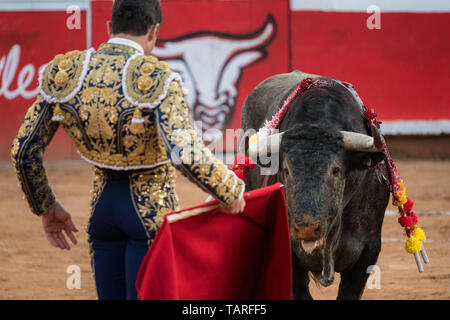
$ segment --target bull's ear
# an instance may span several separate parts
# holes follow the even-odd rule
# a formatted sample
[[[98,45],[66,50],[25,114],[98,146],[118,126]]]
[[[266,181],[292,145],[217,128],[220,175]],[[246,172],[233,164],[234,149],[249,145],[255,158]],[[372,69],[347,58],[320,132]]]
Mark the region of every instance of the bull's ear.
[[[351,169],[362,170],[370,168],[375,166],[386,158],[384,152],[377,152],[373,153],[369,152],[348,152],[348,158],[350,163],[350,167]]]

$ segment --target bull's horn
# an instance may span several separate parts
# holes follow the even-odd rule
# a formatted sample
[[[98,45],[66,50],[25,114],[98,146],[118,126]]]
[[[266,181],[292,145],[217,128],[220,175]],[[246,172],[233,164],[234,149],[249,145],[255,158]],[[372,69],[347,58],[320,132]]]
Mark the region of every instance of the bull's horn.
[[[257,141],[249,144],[248,154],[250,158],[255,159],[259,156],[269,155],[273,153],[279,152],[280,143],[284,132],[275,134],[259,138]]]
[[[374,139],[374,146],[378,151],[376,152],[379,152],[383,150],[385,148],[386,144],[384,138],[381,134],[380,130],[373,124],[371,126],[371,132],[372,136]]]
[[[372,125],[371,127],[372,137],[367,135],[354,132],[342,131],[341,132],[346,149],[351,151],[374,152],[381,152],[385,146],[385,142],[383,137],[376,126]]]

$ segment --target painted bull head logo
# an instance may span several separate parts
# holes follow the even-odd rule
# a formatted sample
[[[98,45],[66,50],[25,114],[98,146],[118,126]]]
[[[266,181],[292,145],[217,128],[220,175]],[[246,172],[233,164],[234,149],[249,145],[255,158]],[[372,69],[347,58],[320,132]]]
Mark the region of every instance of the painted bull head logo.
[[[269,15],[262,27],[250,34],[229,34],[211,31],[201,31],[185,35],[172,39],[159,40],[153,54],[169,63],[174,70],[180,73],[188,90],[187,100],[190,108],[191,118],[195,121],[201,121],[203,131],[210,129],[217,129],[222,130],[231,121],[239,88],[239,84],[243,68],[247,67],[264,59],[267,55],[266,48],[276,34],[276,23],[273,17]],[[211,141],[215,137],[205,133],[204,140]]]

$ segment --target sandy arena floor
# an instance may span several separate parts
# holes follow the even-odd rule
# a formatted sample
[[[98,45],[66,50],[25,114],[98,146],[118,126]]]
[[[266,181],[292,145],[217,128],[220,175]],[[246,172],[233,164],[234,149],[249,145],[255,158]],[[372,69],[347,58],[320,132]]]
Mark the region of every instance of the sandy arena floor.
[[[49,166],[47,170],[50,182],[58,199],[72,215],[75,223],[80,231],[77,236],[79,243],[69,251],[64,251],[51,247],[43,233],[40,219],[31,214],[17,186],[17,181],[12,168],[0,167],[0,212],[0,299],[97,299],[93,278],[90,267],[85,229],[88,217],[88,201],[91,182],[91,171],[88,165],[75,164],[70,166]],[[387,215],[383,227],[383,246],[377,265],[380,269],[380,289],[366,289],[362,299],[450,299],[450,161],[419,161],[405,160],[397,162],[397,167],[406,184],[408,194],[414,201],[420,224],[427,233],[426,247],[431,263],[425,266],[425,273],[419,273],[412,257],[403,250],[404,235],[397,221],[397,215]],[[189,207],[204,201],[207,195],[179,175],[178,180],[178,193],[183,207]],[[339,274],[334,284],[327,288],[317,287],[313,282],[311,286],[312,295],[317,299],[335,299],[337,292]],[[70,265],[78,265],[81,270],[81,289],[67,290],[66,282],[69,275],[66,271]],[[394,212],[394,207],[390,205],[388,209]]]

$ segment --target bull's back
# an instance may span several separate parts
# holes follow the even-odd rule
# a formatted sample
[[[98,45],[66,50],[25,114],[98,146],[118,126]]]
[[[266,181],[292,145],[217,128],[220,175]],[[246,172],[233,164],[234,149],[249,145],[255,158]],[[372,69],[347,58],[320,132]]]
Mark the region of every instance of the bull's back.
[[[244,102],[241,115],[241,126],[244,131],[251,129],[257,130],[262,127],[263,123],[267,120],[271,119],[281,105],[283,101],[296,85],[302,80],[307,77],[317,77],[319,76],[307,74],[297,70],[293,71],[294,72],[275,75],[268,78],[263,81],[254,89],[250,93]]]

